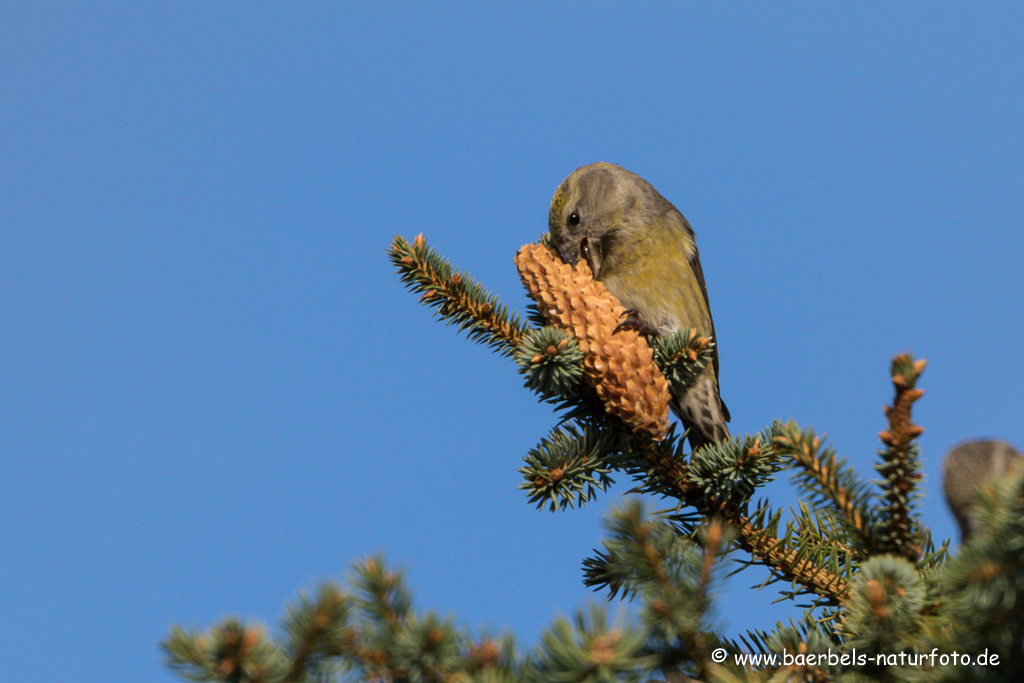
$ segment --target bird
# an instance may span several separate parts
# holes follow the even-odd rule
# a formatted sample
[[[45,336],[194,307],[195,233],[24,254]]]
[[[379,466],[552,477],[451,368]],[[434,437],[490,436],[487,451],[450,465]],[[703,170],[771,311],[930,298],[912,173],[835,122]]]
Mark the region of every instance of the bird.
[[[690,328],[715,337],[707,289],[693,230],[681,212],[642,177],[618,165],[600,162],[580,167],[563,180],[553,195],[549,215],[549,237],[563,260],[575,267],[581,258],[587,262],[593,274],[627,309],[625,325],[651,338]],[[727,423],[732,418],[720,395],[718,380],[719,367],[718,346],[716,336],[712,362],[685,391],[672,397],[671,408],[683,424],[693,453],[705,445],[730,438]]]
[[[943,467],[943,487],[947,503],[961,530],[961,540],[964,544],[979,530],[980,524],[973,514],[980,487],[1008,474],[1024,464],[1024,456],[1009,444],[1000,440],[980,439],[961,443],[949,451],[945,457]]]

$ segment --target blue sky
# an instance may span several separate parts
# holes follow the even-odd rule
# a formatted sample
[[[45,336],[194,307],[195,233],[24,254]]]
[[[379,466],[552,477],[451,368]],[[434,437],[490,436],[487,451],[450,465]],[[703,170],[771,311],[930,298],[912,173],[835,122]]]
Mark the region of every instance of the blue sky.
[[[888,359],[903,348],[929,360],[917,413],[927,475],[922,513],[938,539],[956,534],[939,492],[938,459],[956,441],[994,435],[1023,446],[1024,363],[1021,359],[1024,240],[1024,10],[1020,4],[864,3],[850,6],[667,3],[485,4],[109,3],[13,3],[0,8],[0,585],[0,661],[11,680],[168,681],[156,645],[172,623],[204,627],[227,613],[274,623],[299,589],[345,573],[351,561],[379,550],[406,568],[420,608],[454,614],[462,625],[507,627],[528,647],[554,615],[585,603],[579,564],[601,541],[600,516],[629,489],[627,480],[583,512],[535,512],[518,489],[520,459],[556,422],[523,388],[512,364],[441,325],[401,287],[384,254],[391,236],[425,233],[429,243],[521,312],[526,303],[511,257],[546,228],[547,205],[557,184],[577,166],[600,160],[619,163],[647,178],[689,218],[697,233],[721,350],[721,387],[737,433],[758,431],[778,417],[817,428],[869,479],[890,390]],[[752,575],[730,581],[718,613],[731,634],[795,613],[768,607],[775,593],[750,594]],[[785,483],[773,487],[780,505],[796,501]]]

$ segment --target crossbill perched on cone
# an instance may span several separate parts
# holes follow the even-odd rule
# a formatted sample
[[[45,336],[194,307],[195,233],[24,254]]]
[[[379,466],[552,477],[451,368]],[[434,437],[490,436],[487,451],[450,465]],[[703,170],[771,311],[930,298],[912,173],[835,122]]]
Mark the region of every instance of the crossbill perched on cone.
[[[553,196],[549,217],[550,235],[563,260],[575,266],[581,258],[587,261],[594,275],[628,309],[625,324],[650,337],[690,328],[714,335],[714,326],[693,229],[681,213],[643,178],[617,165],[600,162],[578,168],[562,182]],[[708,367],[683,394],[674,396],[671,407],[687,430],[691,449],[729,438],[727,424],[731,417],[719,394],[718,379],[719,364],[716,338],[713,367]]]

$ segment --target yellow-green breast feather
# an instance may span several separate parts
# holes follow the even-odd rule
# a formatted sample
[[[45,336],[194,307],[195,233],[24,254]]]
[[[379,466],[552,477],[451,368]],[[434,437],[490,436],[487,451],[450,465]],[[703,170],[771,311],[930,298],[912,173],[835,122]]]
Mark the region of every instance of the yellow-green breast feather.
[[[687,327],[694,327],[705,333],[711,333],[712,323],[702,286],[692,268],[691,261],[695,247],[692,239],[682,225],[673,225],[674,221],[659,217],[647,230],[635,233],[609,250],[600,278],[626,308],[635,308],[643,319],[668,332]]]

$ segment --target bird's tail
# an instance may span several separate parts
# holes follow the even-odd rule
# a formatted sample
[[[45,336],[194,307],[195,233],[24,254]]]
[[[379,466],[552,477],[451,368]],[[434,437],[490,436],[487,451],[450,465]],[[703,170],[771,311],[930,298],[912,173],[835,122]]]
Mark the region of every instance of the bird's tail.
[[[692,452],[707,444],[731,438],[726,423],[731,419],[728,410],[720,398],[717,382],[711,372],[704,372],[685,394],[674,399],[671,405],[673,411],[680,419],[684,427],[689,430],[688,438]]]

